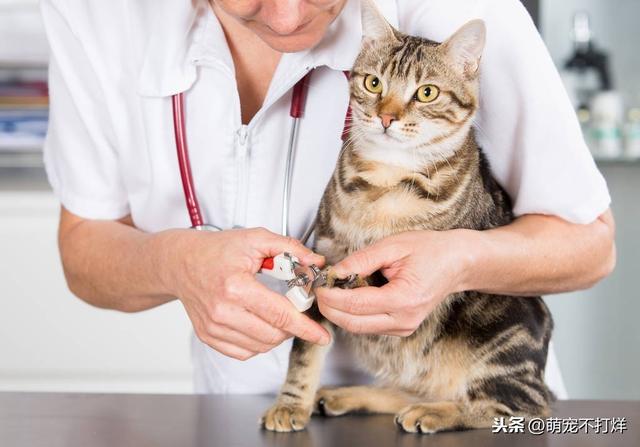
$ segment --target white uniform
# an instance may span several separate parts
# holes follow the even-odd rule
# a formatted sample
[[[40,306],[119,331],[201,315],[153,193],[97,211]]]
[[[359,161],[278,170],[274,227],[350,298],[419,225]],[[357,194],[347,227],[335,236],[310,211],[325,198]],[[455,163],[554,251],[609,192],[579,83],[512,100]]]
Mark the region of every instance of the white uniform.
[[[42,9],[52,49],[50,73],[51,121],[45,149],[46,170],[53,188],[63,205],[72,213],[89,219],[116,219],[130,213],[137,227],[149,232],[190,225],[184,202],[175,149],[170,95],[185,91],[187,132],[194,180],[205,221],[227,229],[235,225],[279,230],[286,152],[291,121],[288,114],[292,87],[308,70],[314,68],[305,115],[301,124],[293,179],[291,217],[292,235],[300,236],[313,217],[340,150],[343,121],[348,101],[348,86],[342,71],[350,69],[360,46],[361,30],[358,0],[350,0],[323,40],[315,49],[282,56],[263,106],[247,127],[242,125],[233,62],[218,21],[206,3],[194,8],[192,1],[122,0],[43,0]],[[573,110],[554,65],[529,16],[518,0],[377,0],[388,20],[402,31],[442,41],[470,18],[484,18],[489,32],[482,64],[481,105],[476,122],[477,134],[498,179],[513,198],[516,214],[536,213],[553,214],[573,222],[589,223],[608,208],[610,199],[606,185],[585,144]],[[275,393],[283,381],[291,342],[245,362],[229,359],[193,339],[197,392]],[[337,348],[330,356],[323,383],[354,382],[353,365]],[[554,355],[551,351],[546,380],[562,399],[566,394]]]

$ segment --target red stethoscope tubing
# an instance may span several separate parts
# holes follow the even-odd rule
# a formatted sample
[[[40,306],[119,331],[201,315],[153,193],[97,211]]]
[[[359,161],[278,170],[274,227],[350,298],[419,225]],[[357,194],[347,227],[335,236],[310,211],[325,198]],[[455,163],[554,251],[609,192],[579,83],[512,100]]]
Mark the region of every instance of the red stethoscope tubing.
[[[172,96],[173,123],[179,169],[188,213],[193,228],[198,228],[204,225],[201,209],[198,202],[194,184],[189,156],[186,132],[184,100],[184,95],[182,92]],[[300,119],[304,112],[309,85],[308,79],[313,71],[309,71],[301,80],[297,82],[293,88],[290,111],[290,116],[294,119]],[[346,115],[342,135],[343,142],[348,137],[352,112],[349,104]],[[263,263],[265,267],[273,264],[273,258],[266,258]],[[344,72],[345,76],[349,79],[349,72]]]
[[[174,132],[176,143],[178,161],[185,199],[186,205],[191,223],[194,228],[202,226],[203,222],[201,210],[196,196],[189,157],[184,112],[184,97],[183,92],[172,96]]]

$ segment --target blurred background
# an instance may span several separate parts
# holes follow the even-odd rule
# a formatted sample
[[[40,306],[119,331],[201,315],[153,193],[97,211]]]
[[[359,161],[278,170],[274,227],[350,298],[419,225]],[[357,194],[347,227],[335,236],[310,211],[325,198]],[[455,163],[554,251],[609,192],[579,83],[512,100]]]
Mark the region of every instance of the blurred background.
[[[48,50],[36,0],[0,0],[0,281],[0,390],[188,393],[192,391],[189,346],[190,324],[178,302],[141,314],[125,314],[95,309],[74,298],[66,288],[57,250],[56,233],[59,206],[48,185],[42,165],[41,149],[47,123],[46,67]],[[556,321],[554,342],[570,399],[640,399],[640,328],[637,322],[640,314],[639,283],[635,279],[640,273],[640,208],[637,197],[640,190],[640,54],[636,47],[640,34],[636,21],[640,14],[640,0],[523,0],[542,33],[574,104],[590,147],[610,187],[617,224],[618,267],[613,275],[589,291],[546,297]]]

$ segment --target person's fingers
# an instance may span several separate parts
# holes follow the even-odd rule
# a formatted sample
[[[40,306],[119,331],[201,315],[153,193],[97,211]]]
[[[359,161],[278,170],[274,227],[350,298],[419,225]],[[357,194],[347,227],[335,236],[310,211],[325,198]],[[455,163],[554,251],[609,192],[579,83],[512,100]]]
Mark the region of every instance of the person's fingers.
[[[252,299],[248,306],[249,310],[272,326],[289,333],[309,342],[327,346],[331,342],[331,337],[327,331],[319,324],[300,312],[284,297],[268,289],[260,283],[254,296],[258,299]]]
[[[300,312],[283,296],[272,291],[258,281],[251,275],[244,275],[235,281],[230,293],[240,300],[245,308],[272,326],[309,342],[324,345],[329,344],[331,339],[329,333],[319,324]]]
[[[298,258],[301,263],[305,265],[315,264],[319,266],[324,265],[324,257],[315,253],[310,249],[305,246],[297,239],[290,237],[286,237],[276,234],[264,229],[255,230],[257,234],[255,247],[259,250],[262,257],[272,257],[282,253],[287,252]]]
[[[382,287],[365,287],[345,290],[338,288],[319,288],[315,289],[315,294],[319,303],[321,303],[325,306],[353,315],[373,315],[391,312],[405,306],[410,305],[411,298],[392,282],[391,282]]]
[[[308,266],[313,264],[314,265],[321,269],[325,267],[326,263],[326,258],[322,255],[318,254],[314,252],[306,257],[305,258],[301,258],[300,261],[303,265]]]
[[[334,308],[326,306],[322,303],[318,303],[320,312],[330,321],[348,332],[358,334],[377,334],[400,335],[397,327],[397,323],[391,315],[387,314],[366,315],[362,316],[355,316]]]
[[[242,338],[235,336],[234,340],[230,338],[226,341],[238,340],[240,346],[247,348],[251,346],[258,347],[261,353],[272,349],[292,336],[281,329],[277,329],[249,311],[239,307],[233,307],[229,306],[222,309],[217,309],[215,318],[219,323],[223,330],[231,330],[243,336]],[[214,337],[225,339],[224,335],[218,335],[211,333]]]
[[[250,359],[248,358],[254,357],[257,353],[240,347],[226,341],[217,339],[208,336],[201,340],[213,349],[229,357],[244,361]]]
[[[389,266],[404,256],[403,250],[402,246],[392,239],[383,239],[371,245],[354,252],[332,267],[335,273],[340,277],[346,277],[351,274],[356,273],[362,276],[367,276],[378,270]]]
[[[254,353],[262,353],[271,350],[273,347],[263,342],[254,339],[230,327],[221,325],[212,325],[207,328],[208,335],[212,338],[238,347]]]

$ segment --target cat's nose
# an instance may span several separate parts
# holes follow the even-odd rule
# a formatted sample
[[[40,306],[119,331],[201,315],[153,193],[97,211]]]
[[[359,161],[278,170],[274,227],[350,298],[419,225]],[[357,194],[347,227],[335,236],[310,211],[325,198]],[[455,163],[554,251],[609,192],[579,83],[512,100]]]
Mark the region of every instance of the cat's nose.
[[[380,118],[383,126],[386,130],[389,128],[393,121],[397,120],[397,116],[394,114],[380,114]]]

